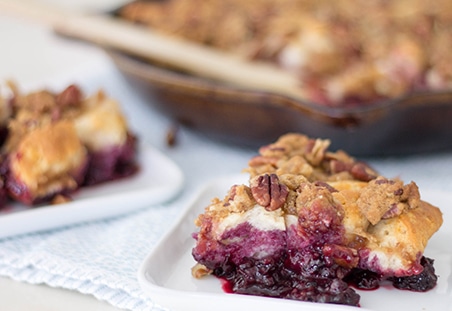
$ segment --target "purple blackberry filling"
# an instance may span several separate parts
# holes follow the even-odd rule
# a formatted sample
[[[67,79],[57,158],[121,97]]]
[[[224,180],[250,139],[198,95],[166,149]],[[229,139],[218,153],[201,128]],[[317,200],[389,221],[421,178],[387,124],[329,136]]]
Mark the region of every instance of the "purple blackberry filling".
[[[359,304],[359,295],[340,278],[349,270],[333,262],[339,257],[347,258],[348,254],[342,254],[329,252],[317,242],[300,249],[288,246],[300,244],[299,238],[296,233],[296,226],[292,226],[291,230],[285,231],[276,230],[262,231],[252,227],[248,222],[226,232],[222,237],[222,242],[204,240],[202,237],[198,236],[198,244],[193,250],[194,259],[212,271],[214,275],[226,281],[226,288],[230,289],[233,293],[293,299],[305,301],[344,304],[356,306]]]
[[[197,243],[193,251],[194,259],[211,271],[215,275],[229,283],[228,287],[234,293],[275,297],[305,301],[342,304],[359,306],[359,295],[341,279],[358,263],[357,251],[344,246],[344,229],[342,223],[343,214],[340,207],[334,204],[329,197],[319,196],[320,197],[306,199],[303,207],[297,216],[293,215],[279,216],[284,218],[286,230],[264,230],[255,228],[247,221],[223,233],[219,239],[214,239],[212,235],[212,225],[209,218],[204,218],[205,223],[199,234],[195,236]],[[316,192],[329,193],[324,187],[314,187]]]
[[[8,196],[7,191],[5,187],[5,184],[3,179],[0,179],[0,209],[4,206],[5,206],[8,201]]]
[[[433,265],[434,261],[433,259],[422,257],[421,260],[421,264],[423,268],[422,272],[419,274],[410,276],[402,277],[392,277],[388,279],[392,282],[394,287],[407,290],[416,291],[422,292],[427,291],[435,287],[438,277],[435,273],[435,270]]]
[[[360,306],[360,297],[353,287],[366,290],[377,289],[382,280],[391,281],[396,288],[418,291],[427,291],[436,285],[437,277],[434,272],[433,261],[413,252],[415,259],[401,268],[391,266],[383,267],[377,259],[373,263],[371,255],[375,256],[374,242],[378,237],[358,226],[364,221],[356,203],[357,192],[368,194],[360,188],[352,188],[349,183],[342,191],[324,182],[309,182],[303,177],[291,175],[262,174],[250,179],[250,186],[234,185],[223,200],[215,199],[195,221],[200,230],[193,235],[196,241],[192,254],[197,263],[192,270],[193,276],[197,278],[210,274],[222,279],[224,290],[232,293],[282,298],[303,301]],[[441,217],[436,208],[428,205],[421,205],[417,210],[422,218],[414,218],[416,214],[411,214],[411,219],[404,215],[401,222],[409,221],[415,225],[419,219],[425,223],[427,218]],[[401,227],[412,234],[411,228],[405,224]],[[390,219],[384,229],[392,229]],[[441,220],[431,230],[436,230]],[[428,209],[433,215],[426,215]],[[356,222],[351,225],[351,218]]]
[[[6,160],[7,157],[4,155],[0,155],[0,205],[0,209],[5,206],[9,199],[8,197],[8,193],[6,187],[6,177],[8,170],[8,164]]]
[[[7,196],[19,202],[23,203],[27,205],[34,206],[48,202],[52,201],[57,195],[61,195],[65,197],[68,197],[78,189],[78,187],[68,188],[56,188],[52,191],[46,192],[46,195],[38,196],[31,192],[29,187],[12,173],[9,170],[6,175],[5,189]],[[72,176],[77,185],[81,185],[83,181],[87,168],[87,164],[85,163],[80,166],[80,167]]]
[[[125,144],[120,146],[114,146],[102,151],[90,153],[88,170],[85,177],[84,184],[86,186],[98,184],[107,181],[118,179],[132,175],[137,172],[138,168],[135,158],[136,154],[136,137],[130,134],[129,133]]]

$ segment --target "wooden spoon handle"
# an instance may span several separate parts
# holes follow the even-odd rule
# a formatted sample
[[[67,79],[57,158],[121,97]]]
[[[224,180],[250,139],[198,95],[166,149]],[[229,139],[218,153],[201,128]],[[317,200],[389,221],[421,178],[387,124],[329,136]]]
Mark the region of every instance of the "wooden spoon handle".
[[[38,5],[33,1],[25,1],[5,0],[0,0],[0,8],[12,10],[36,18],[51,25],[58,34],[90,42],[108,48],[113,48],[127,53],[136,56],[170,65],[172,67],[182,69],[190,73],[228,83],[248,89],[260,90],[282,94],[298,98],[305,98],[300,82],[295,76],[272,65],[265,63],[247,61],[235,55],[216,50],[184,40],[164,35],[143,26],[138,26],[108,15],[90,15],[76,14]]]

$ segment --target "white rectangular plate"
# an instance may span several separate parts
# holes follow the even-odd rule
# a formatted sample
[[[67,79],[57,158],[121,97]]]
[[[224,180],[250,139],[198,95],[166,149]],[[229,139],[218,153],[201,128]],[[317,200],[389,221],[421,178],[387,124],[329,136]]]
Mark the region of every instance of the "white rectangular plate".
[[[217,310],[253,310],[266,311],[283,310],[287,311],[298,310],[357,310],[356,307],[328,304],[302,302],[271,298],[223,293],[220,281],[214,277],[206,277],[202,279],[194,279],[191,275],[191,268],[195,263],[191,255],[191,251],[194,245],[192,234],[195,230],[194,221],[214,197],[223,198],[232,185],[246,182],[247,176],[239,175],[216,180],[208,185],[187,208],[173,228],[163,238],[143,262],[138,273],[138,277],[140,284],[146,293],[157,303],[173,311],[186,310],[206,311]],[[452,304],[452,277],[451,273],[452,265],[452,252],[449,241],[452,234],[452,215],[448,207],[452,199],[452,194],[441,192],[429,191],[422,194],[422,198],[441,208],[444,215],[444,224],[429,242],[425,255],[435,260],[436,273],[439,277],[437,286],[431,291],[424,293],[418,293],[383,287],[372,291],[358,291],[361,297],[361,310],[395,310],[444,311],[449,311]]]
[[[137,160],[140,167],[139,173],[130,177],[93,186],[82,189],[72,196],[74,200],[68,203],[31,208],[18,203],[10,204],[0,211],[0,238],[13,235],[45,230],[81,222],[116,216],[134,210],[167,201],[179,192],[182,188],[184,179],[181,170],[167,157],[149,145],[142,143],[139,147]]]

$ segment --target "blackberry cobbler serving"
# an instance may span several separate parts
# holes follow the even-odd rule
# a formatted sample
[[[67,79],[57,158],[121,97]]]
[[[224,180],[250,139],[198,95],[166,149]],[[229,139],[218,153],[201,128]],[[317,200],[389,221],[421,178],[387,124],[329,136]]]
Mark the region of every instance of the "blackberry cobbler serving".
[[[215,198],[195,222],[199,230],[194,235],[196,242],[192,254],[197,263],[192,269],[193,276],[199,278],[210,274],[223,280],[225,289],[233,293],[359,306],[360,297],[353,287],[363,289],[376,289],[383,282],[390,282],[397,288],[415,291],[427,291],[435,286],[437,280],[432,259],[423,256],[424,250],[430,237],[439,229],[442,223],[442,214],[438,208],[422,200],[415,182],[405,183],[398,179],[392,179],[381,176],[369,166],[356,160],[343,151],[329,152],[329,140],[311,139],[301,134],[286,134],[274,143],[261,148],[258,156],[252,158],[246,171],[250,174],[249,183],[232,186],[223,199]]]
[[[89,97],[84,97],[80,88],[74,84],[57,93],[44,90],[22,94],[13,83],[8,83],[13,96],[1,99],[1,126],[2,130],[1,151],[1,206],[12,200],[33,206],[43,203],[59,203],[69,201],[72,193],[80,188],[135,174],[138,168],[136,161],[136,139],[129,129],[127,123],[118,103],[101,91]]]

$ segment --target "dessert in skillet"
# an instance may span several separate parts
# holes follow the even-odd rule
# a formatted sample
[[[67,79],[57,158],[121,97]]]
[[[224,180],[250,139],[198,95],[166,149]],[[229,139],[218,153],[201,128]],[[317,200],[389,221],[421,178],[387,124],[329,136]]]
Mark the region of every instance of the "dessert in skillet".
[[[439,229],[442,223],[442,214],[438,208],[421,200],[417,186],[413,182],[406,184],[400,180],[383,177],[364,163],[359,162],[344,152],[328,152],[329,140],[311,139],[299,134],[286,134],[274,143],[261,148],[259,155],[250,160],[248,170],[250,174],[249,184],[233,185],[223,199],[215,198],[195,222],[199,230],[194,235],[196,242],[192,254],[197,263],[192,269],[193,276],[199,278],[210,274],[225,280],[225,288],[234,293],[359,306],[360,296],[352,287],[364,289],[376,289],[382,281],[390,281],[397,288],[415,291],[427,291],[435,286],[437,280],[432,259],[423,256],[424,250],[430,237]]]
[[[12,96],[9,100],[3,99],[2,108],[6,115],[2,120],[5,133],[1,147],[2,162],[1,166],[2,198],[3,205],[10,199],[29,205],[34,205],[51,202],[55,203],[64,202],[70,199],[69,195],[81,187],[89,186],[127,176],[136,172],[138,167],[135,159],[136,151],[136,140],[130,130],[117,102],[107,96],[101,91],[90,97],[84,97],[79,87],[72,84],[58,94],[45,90],[25,94],[21,94],[15,85],[10,83]]]
[[[118,12],[122,18],[148,26],[157,31],[235,54],[250,60],[268,61],[300,78],[300,84],[313,102],[331,105],[353,105],[373,102],[379,99],[398,97],[414,90],[425,90],[450,89],[452,85],[451,55],[452,43],[452,2],[448,0],[437,0],[434,5],[425,0],[373,1],[361,0],[352,2],[345,0],[253,0],[249,1],[233,0],[139,0],[125,6]]]

